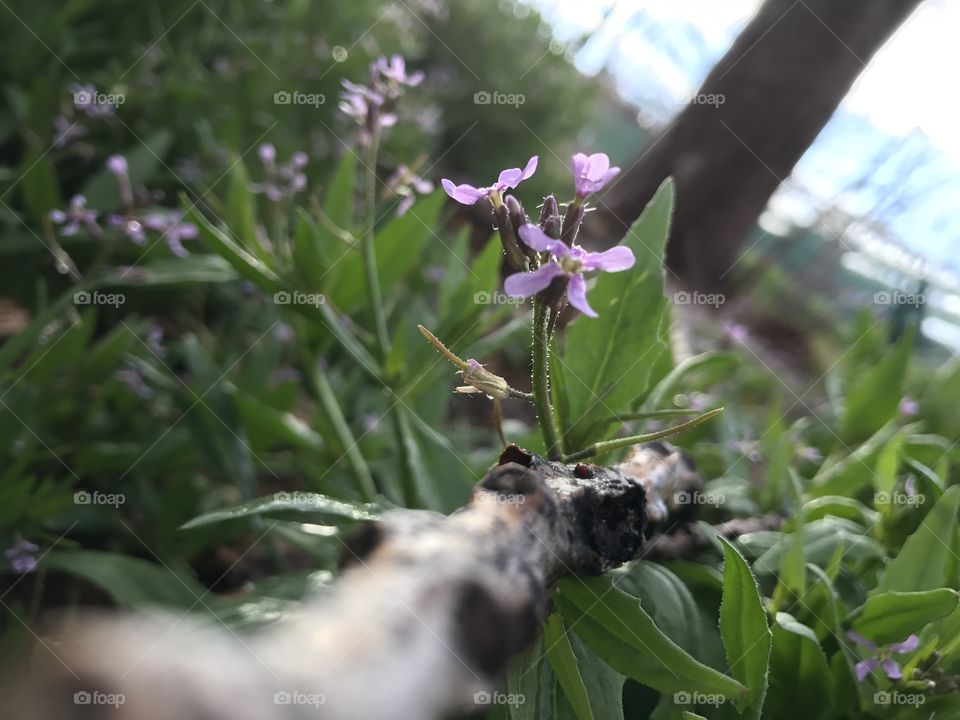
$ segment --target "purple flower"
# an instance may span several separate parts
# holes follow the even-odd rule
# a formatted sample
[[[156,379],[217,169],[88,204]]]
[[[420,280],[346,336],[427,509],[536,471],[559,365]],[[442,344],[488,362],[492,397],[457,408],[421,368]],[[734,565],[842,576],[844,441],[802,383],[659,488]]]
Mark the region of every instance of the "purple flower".
[[[9,561],[12,570],[18,574],[25,574],[33,571],[36,567],[38,562],[35,556],[39,549],[37,545],[26,540],[20,540],[4,552]]]
[[[88,84],[85,85],[75,84],[70,87],[73,94],[74,107],[81,111],[89,117],[95,119],[110,117],[114,115],[115,107],[112,103],[102,101],[105,99],[97,90],[95,86]]]
[[[396,211],[397,216],[403,216],[415,202],[417,194],[427,194],[433,191],[434,187],[432,182],[417,175],[407,165],[400,165],[387,181],[386,185],[389,192],[400,199]]]
[[[73,236],[82,228],[86,229],[90,234],[98,237],[103,233],[96,221],[100,211],[88,209],[86,205],[88,200],[82,195],[75,195],[71,200],[67,211],[54,210],[48,215],[53,223],[63,226],[60,231],[61,236]]]
[[[114,377],[124,383],[133,394],[143,399],[149,398],[153,395],[153,391],[145,382],[142,373],[138,368],[131,364],[127,364],[127,366],[115,371]]]
[[[159,358],[164,358],[167,354],[167,348],[163,345],[164,333],[163,328],[159,325],[151,325],[147,332],[145,342],[152,353]]]
[[[899,414],[904,418],[910,418],[916,416],[919,411],[919,405],[917,401],[909,397],[904,397],[899,401],[898,410]]]
[[[111,155],[106,162],[106,166],[110,172],[116,176],[119,186],[121,197],[125,207],[129,208],[133,206],[134,202],[132,187],[129,175],[128,163],[125,157],[121,155]]]
[[[908,497],[912,499],[917,498],[916,485],[916,479],[914,475],[910,474],[906,479],[904,485],[905,492]]]
[[[183,214],[176,211],[163,210],[150,213],[144,216],[142,221],[144,227],[155,232],[159,232],[173,254],[182,257],[189,254],[182,244],[183,240],[196,238],[198,234],[197,227],[191,223],[183,221]]]
[[[614,177],[620,172],[620,167],[610,167],[609,157],[604,153],[596,153],[589,156],[583,153],[577,153],[572,158],[572,170],[574,178],[576,197],[582,199],[599,191]]]
[[[538,156],[532,156],[522,171],[519,167],[504,170],[500,173],[496,183],[488,187],[475,187],[468,184],[456,185],[448,179],[441,179],[442,187],[451,198],[465,205],[472,205],[484,198],[489,198],[496,204],[501,201],[500,194],[507,189],[513,189],[521,182],[532,176],[537,168]]]
[[[408,74],[406,71],[405,59],[399,54],[394,54],[389,61],[384,57],[378,58],[375,62],[372,69],[372,75],[376,76],[376,73],[397,84],[412,87],[419,85],[424,80],[424,72],[418,71]]]
[[[506,278],[504,288],[507,294],[516,297],[529,297],[547,288],[555,278],[564,277],[568,278],[567,297],[570,304],[589,317],[597,316],[586,300],[586,283],[582,273],[594,270],[617,272],[629,269],[636,262],[633,253],[628,247],[618,246],[603,252],[589,252],[574,244],[571,248],[559,240],[552,240],[536,226],[528,224],[520,228],[520,239],[528,246],[539,252],[549,252],[552,258],[536,271],[515,273]]]
[[[855,666],[855,671],[858,682],[863,682],[867,675],[882,666],[889,680],[898,680],[902,678],[902,672],[899,664],[889,657],[891,653],[902,654],[913,652],[919,645],[919,639],[917,635],[913,634],[903,641],[880,648],[874,643],[853,631],[849,631],[846,635],[858,645],[870,651],[873,656],[859,662]]]
[[[71,144],[74,140],[78,140],[86,135],[87,130],[76,121],[72,121],[63,116],[56,116],[53,121],[55,136],[53,144],[55,148],[62,148]]]
[[[253,192],[265,194],[269,200],[276,202],[288,197],[292,197],[306,187],[307,179],[303,171],[309,160],[307,154],[301,151],[295,152],[287,163],[279,166],[275,165],[276,151],[273,145],[268,143],[260,146],[259,155],[267,177],[264,182],[250,184]]]

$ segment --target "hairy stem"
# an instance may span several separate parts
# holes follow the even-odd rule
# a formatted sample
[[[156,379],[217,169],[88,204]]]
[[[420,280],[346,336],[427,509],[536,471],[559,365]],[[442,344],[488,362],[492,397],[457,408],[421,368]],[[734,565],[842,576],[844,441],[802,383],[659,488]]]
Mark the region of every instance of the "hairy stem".
[[[549,375],[549,350],[552,324],[551,311],[541,302],[535,299],[533,318],[533,354],[532,383],[534,400],[544,441],[547,457],[551,459],[557,459],[563,455],[561,436],[550,398]]]

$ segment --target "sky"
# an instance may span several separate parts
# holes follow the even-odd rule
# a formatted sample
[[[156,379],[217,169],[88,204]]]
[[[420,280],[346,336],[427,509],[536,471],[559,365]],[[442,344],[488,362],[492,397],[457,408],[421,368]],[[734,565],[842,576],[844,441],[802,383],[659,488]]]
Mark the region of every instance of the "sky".
[[[960,67],[960,44],[955,41],[956,28],[960,26],[960,3],[955,0],[926,0],[874,57],[827,126],[795,168],[793,176],[774,196],[765,217],[772,229],[790,223],[809,225],[822,211],[834,207],[853,215],[882,220],[886,233],[877,233],[866,220],[854,225],[840,238],[844,245],[932,277],[934,284],[956,289],[960,283],[960,142],[960,93],[952,79],[953,70]],[[590,75],[606,70],[615,78],[620,95],[639,106],[639,121],[662,125],[681,109],[759,6],[761,0],[529,0],[549,21],[558,40],[571,41],[589,32],[589,39],[573,58],[580,70]]]

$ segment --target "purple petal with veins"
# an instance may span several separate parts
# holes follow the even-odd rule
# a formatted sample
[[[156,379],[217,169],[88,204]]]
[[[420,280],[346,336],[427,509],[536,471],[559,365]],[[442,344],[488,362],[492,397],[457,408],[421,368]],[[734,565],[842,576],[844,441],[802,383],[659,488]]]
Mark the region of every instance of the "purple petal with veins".
[[[587,253],[584,257],[582,262],[585,270],[599,269],[608,272],[616,272],[628,269],[635,264],[635,258],[633,252],[627,246],[618,246],[600,253]]]
[[[591,308],[587,301],[586,294],[586,282],[582,275],[575,274],[570,277],[567,293],[567,297],[570,304],[584,314],[590,317],[597,317],[597,313]]]
[[[487,194],[480,189],[468,184],[454,185],[453,182],[447,179],[442,179],[441,183],[446,193],[453,199],[463,204],[473,205]]]
[[[520,239],[529,247],[539,252],[551,252],[557,255],[567,255],[567,246],[559,240],[555,240],[546,235],[537,225],[527,224],[521,227],[519,231]]]
[[[563,270],[554,263],[547,263],[534,272],[522,272],[513,274],[506,278],[504,285],[504,290],[508,295],[516,297],[528,297],[548,287],[554,278],[564,275]]]

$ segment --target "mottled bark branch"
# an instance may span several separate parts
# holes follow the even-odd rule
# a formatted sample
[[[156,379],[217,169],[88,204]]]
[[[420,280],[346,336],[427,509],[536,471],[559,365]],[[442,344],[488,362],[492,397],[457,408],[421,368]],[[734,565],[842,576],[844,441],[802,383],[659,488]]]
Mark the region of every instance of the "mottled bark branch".
[[[422,511],[396,511],[360,529],[347,541],[341,564],[342,576],[329,594],[306,603],[296,616],[285,618],[244,639],[194,617],[85,618],[34,653],[41,664],[4,697],[13,705],[4,716],[37,718],[103,717],[144,720],[252,720],[256,718],[429,719],[472,708],[475,693],[491,690],[502,681],[509,661],[535,637],[547,612],[550,587],[557,578],[570,574],[600,574],[640,555],[649,537],[665,528],[676,492],[696,492],[703,483],[684,453],[658,441],[635,448],[624,462],[612,467],[552,462],[510,445],[474,490],[468,505],[449,516]],[[96,692],[125,699],[118,707],[93,703]],[[91,704],[75,704],[75,693],[88,693],[91,700]]]

